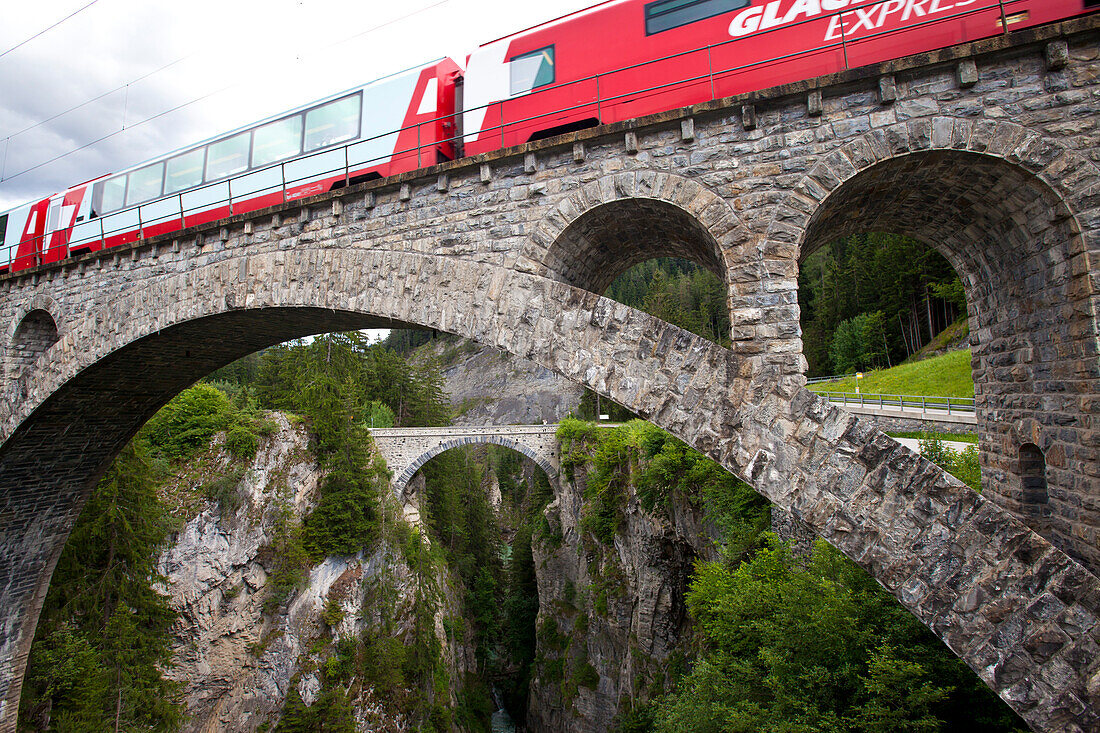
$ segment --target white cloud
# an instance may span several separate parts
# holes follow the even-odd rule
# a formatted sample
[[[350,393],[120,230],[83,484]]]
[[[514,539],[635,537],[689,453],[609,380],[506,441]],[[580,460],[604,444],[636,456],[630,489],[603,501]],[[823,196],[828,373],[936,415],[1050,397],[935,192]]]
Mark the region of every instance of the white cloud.
[[[5,178],[0,184],[0,211],[327,95],[442,56],[463,60],[477,45],[589,5],[592,0],[558,0],[547,3],[519,3],[508,0],[412,0],[407,4],[370,0],[190,0],[186,3],[145,0],[102,0],[51,31],[0,58],[0,156]],[[10,4],[0,28],[0,49],[8,49],[85,4],[87,0],[59,0],[46,9],[35,3]],[[116,87],[123,87],[100,100],[9,139],[14,133]],[[10,176],[107,135],[103,141],[8,181]],[[180,59],[168,68],[126,87],[130,81]],[[182,108],[141,125],[137,123],[178,107]]]

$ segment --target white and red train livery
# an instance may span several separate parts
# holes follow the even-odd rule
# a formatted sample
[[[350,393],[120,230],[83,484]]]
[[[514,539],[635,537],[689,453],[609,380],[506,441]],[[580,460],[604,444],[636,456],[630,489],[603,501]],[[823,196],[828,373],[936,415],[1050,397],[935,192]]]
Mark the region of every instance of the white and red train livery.
[[[468,57],[465,71],[451,59],[443,59],[319,101],[0,214],[0,273],[23,269],[352,184],[566,132],[795,81],[1094,12],[1100,0],[613,0],[483,45]]]

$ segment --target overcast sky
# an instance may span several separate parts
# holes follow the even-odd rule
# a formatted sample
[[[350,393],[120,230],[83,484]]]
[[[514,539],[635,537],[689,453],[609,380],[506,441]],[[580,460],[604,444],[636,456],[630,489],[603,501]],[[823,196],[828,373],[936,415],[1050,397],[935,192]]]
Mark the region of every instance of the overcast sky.
[[[188,0],[43,0],[6,4],[0,38],[0,211],[330,94],[442,56],[450,56],[461,62],[477,45],[593,4],[596,0],[551,0],[547,3],[506,0]],[[33,37],[74,12],[71,18]],[[51,163],[46,161],[84,147]]]

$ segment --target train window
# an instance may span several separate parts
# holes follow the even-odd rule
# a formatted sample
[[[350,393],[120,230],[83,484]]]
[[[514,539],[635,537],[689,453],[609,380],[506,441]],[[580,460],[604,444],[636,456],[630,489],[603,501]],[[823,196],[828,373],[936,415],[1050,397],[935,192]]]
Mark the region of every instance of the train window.
[[[301,150],[302,138],[302,115],[292,117],[267,124],[255,129],[252,154],[252,167],[263,166],[299,154]]]
[[[360,127],[360,95],[355,94],[323,105],[305,112],[304,151],[307,152],[352,139],[358,136]]]
[[[107,213],[122,208],[125,200],[126,184],[126,175],[121,175],[110,179],[98,185],[101,195],[98,199],[101,213]]]
[[[650,35],[682,26],[728,12],[750,6],[750,0],[659,0],[645,4],[645,18],[646,34]]]
[[[58,229],[60,221],[63,198],[58,198],[51,201],[47,212],[46,233],[52,233]]]
[[[126,199],[127,205],[135,205],[159,197],[162,191],[164,164],[159,162],[134,171],[129,174],[130,178]]]
[[[554,83],[555,77],[555,59],[554,46],[552,45],[538,50],[513,57],[509,62],[510,76],[510,91],[513,96],[526,93],[536,88]]]
[[[246,170],[248,165],[251,137],[251,132],[245,132],[211,144],[207,146],[208,151],[206,164],[205,181],[212,181]]]
[[[4,244],[6,229],[9,215],[5,214],[0,216],[0,248],[2,248]]]
[[[165,193],[170,194],[175,193],[202,183],[205,151],[203,147],[177,156],[167,161],[166,168]]]

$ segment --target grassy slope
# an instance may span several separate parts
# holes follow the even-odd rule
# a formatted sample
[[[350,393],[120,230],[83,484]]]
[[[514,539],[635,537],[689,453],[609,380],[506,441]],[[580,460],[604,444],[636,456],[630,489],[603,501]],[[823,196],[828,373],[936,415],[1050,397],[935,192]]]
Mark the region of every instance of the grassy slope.
[[[969,349],[964,349],[916,362],[903,364],[893,368],[866,372],[860,383],[860,390],[864,393],[918,395],[952,397],[974,397],[974,389],[970,362],[971,356]],[[855,392],[855,377],[842,380],[815,384],[810,386],[813,391]]]

